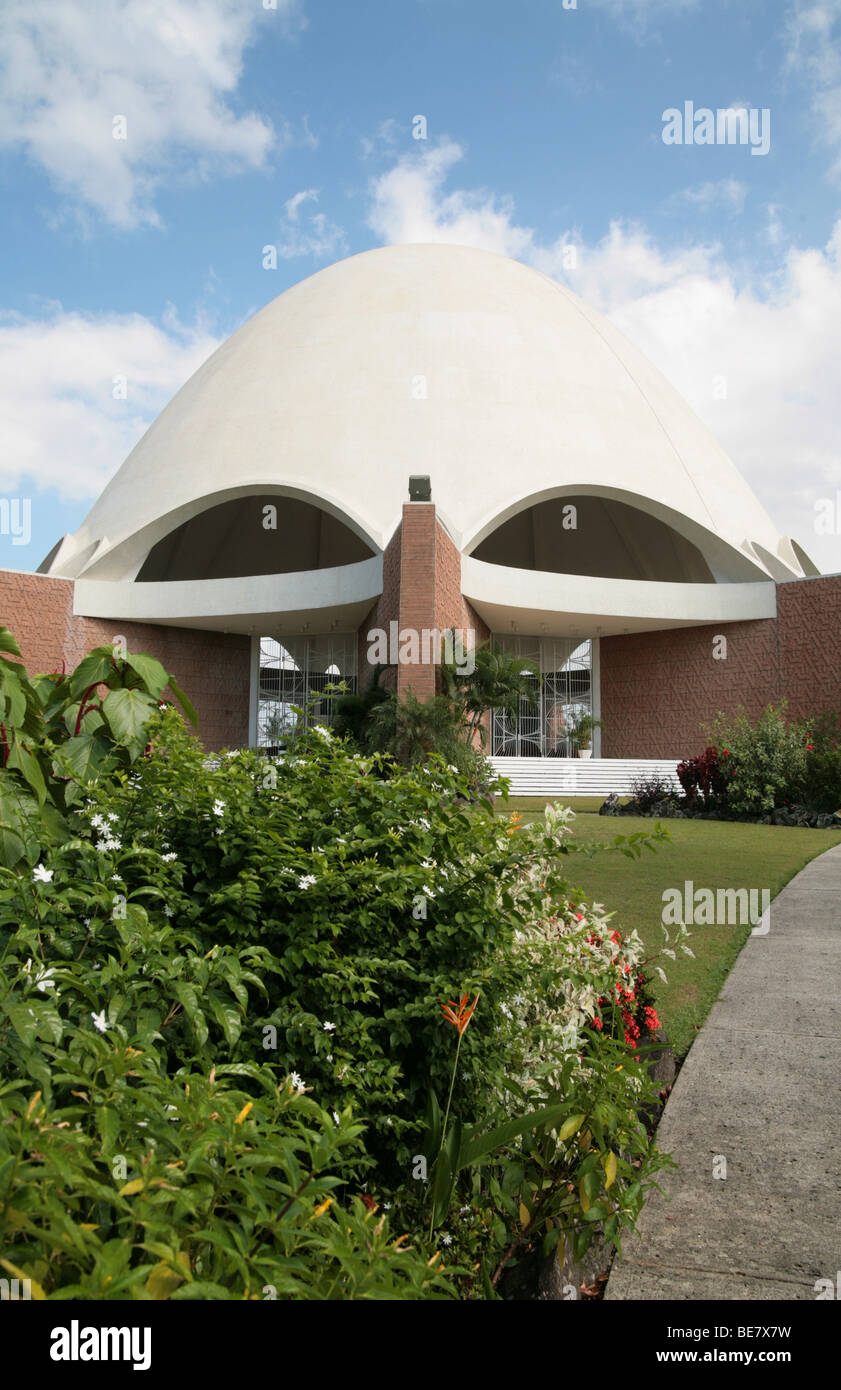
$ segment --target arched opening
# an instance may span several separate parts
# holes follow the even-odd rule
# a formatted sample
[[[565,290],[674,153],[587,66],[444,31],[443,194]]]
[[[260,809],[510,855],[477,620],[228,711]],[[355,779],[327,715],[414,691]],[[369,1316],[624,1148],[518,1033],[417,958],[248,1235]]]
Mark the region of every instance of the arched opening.
[[[136,578],[138,582],[180,581],[234,578],[332,568],[370,559],[375,551],[343,522],[311,502],[279,495],[250,495],[216,504],[180,525],[152,547]]]
[[[700,549],[666,523],[642,510],[617,500],[591,495],[566,495],[529,506],[507,520],[488,535],[472,553],[475,559],[489,563],[521,569],[615,579],[689,583],[714,583],[714,577]]]

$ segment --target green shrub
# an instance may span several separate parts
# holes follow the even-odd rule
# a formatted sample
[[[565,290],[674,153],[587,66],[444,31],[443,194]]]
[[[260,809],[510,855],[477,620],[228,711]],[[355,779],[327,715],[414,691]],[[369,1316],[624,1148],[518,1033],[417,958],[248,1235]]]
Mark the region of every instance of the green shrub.
[[[114,912],[112,884],[97,881],[105,856],[81,840],[52,855],[54,882],[32,881],[2,870],[3,947],[0,962],[0,1248],[5,1269],[31,1279],[47,1296],[86,1298],[437,1298],[450,1292],[441,1275],[429,1268],[427,1254],[396,1243],[386,1220],[375,1221],[361,1200],[336,1198],[364,1149],[349,1109],[332,1115],[312,1100],[298,1080],[265,1063],[226,1061],[248,1015],[249,996],[263,991],[257,973],[267,954],[259,948],[220,945],[205,953],[189,932],[154,923],[137,897]],[[22,905],[28,922],[13,930]],[[150,885],[146,898],[154,904],[159,890]]]
[[[599,1224],[617,1246],[662,1161],[639,1118],[652,1093],[639,1034],[627,1035],[626,983],[643,979],[642,945],[633,933],[619,944],[605,913],[569,891],[569,814],[552,807],[526,831],[494,814],[492,803],[468,806],[469,780],[438,757],[408,769],[357,752],[322,728],[298,732],[289,755],[273,760],[256,751],[207,758],[173,709],[146,710],[135,734],[136,756],[109,758],[61,813],[62,827],[0,873],[0,1216],[6,1262],[53,1292],[102,1297],[106,1281],[124,1297],[259,1297],[267,1285],[284,1297],[439,1297],[450,1292],[439,1266],[491,1295],[505,1265],[527,1250],[569,1241],[580,1254]],[[481,997],[454,1067],[453,1036],[440,1008],[468,991]],[[664,836],[660,830],[615,844],[631,855]],[[450,1095],[440,1141],[434,1126],[435,1095]],[[449,1229],[460,1203],[476,1214],[455,1237]],[[404,1238],[390,1236],[385,1196]],[[438,1232],[445,1257],[428,1245],[426,1231]],[[421,1158],[431,1182],[415,1181]],[[67,775],[56,759],[51,780]]]
[[[740,815],[761,816],[788,801],[796,801],[802,793],[806,780],[809,725],[797,725],[787,722],[785,700],[780,706],[768,705],[754,725],[741,707],[735,716],[718,715],[707,732],[718,749],[720,770],[724,777],[723,802],[728,810]]]
[[[113,645],[94,649],[69,675],[38,676],[30,680],[20,660],[20,650],[10,630],[0,626],[0,864],[36,863],[43,846],[71,834],[68,813],[83,800],[88,787],[133,764],[141,756],[148,741],[148,727],[168,686],[192,722],[197,722],[193,707],[158,661],[146,655],[120,655]]]

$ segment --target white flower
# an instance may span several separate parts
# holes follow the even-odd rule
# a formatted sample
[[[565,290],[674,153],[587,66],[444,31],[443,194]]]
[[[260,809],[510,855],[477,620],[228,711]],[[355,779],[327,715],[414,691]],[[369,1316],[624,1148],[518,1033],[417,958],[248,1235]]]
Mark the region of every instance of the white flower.
[[[323,1027],[324,1031],[330,1032],[335,1031],[336,1027],[335,1023],[331,1022],[324,1022]]]
[[[313,725],[312,730],[320,736],[329,741],[332,740],[333,734],[327,727],[320,725]]]
[[[449,1233],[445,1233],[441,1238],[442,1245],[449,1246],[452,1244],[452,1237]]]
[[[55,872],[47,869],[43,864],[38,864],[33,871],[33,880],[47,883],[52,881]]]
[[[98,829],[106,829],[106,824],[102,815],[96,814],[91,817],[91,827]]]
[[[306,889],[317,881],[315,875],[305,875],[298,880],[298,885],[299,889],[304,890]]]
[[[48,988],[55,989],[56,985],[52,977],[55,971],[51,969],[46,971],[40,970],[39,971],[35,981],[37,987],[40,992],[45,992]]]
[[[389,1202],[383,1204],[383,1211],[387,1211],[391,1210],[392,1204]]]
[[[334,1121],[337,1126],[340,1125],[340,1118],[337,1112],[334,1110],[332,1114]]]
[[[104,1009],[98,1014],[91,1012],[91,1017],[97,1030],[103,1033],[106,1031],[107,1027],[106,1019]]]
[[[175,851],[164,854],[161,856],[164,862],[171,862],[177,860],[177,854]]]
[[[457,775],[459,770],[457,766],[453,765],[448,765],[448,769]]]
[[[119,816],[115,813],[108,813],[107,816],[108,821],[113,822],[111,823],[117,822]]]
[[[333,1061],[333,1054],[327,1054],[326,1059],[329,1063]]]
[[[305,1087],[304,1081],[296,1071],[292,1071],[290,1074],[289,1079],[295,1089],[300,1093],[304,1091]]]
[[[220,799],[216,799],[213,808],[213,814],[220,818],[224,813],[226,803]]]
[[[172,918],[173,914],[173,910],[168,907],[164,907],[163,911],[168,918]]]

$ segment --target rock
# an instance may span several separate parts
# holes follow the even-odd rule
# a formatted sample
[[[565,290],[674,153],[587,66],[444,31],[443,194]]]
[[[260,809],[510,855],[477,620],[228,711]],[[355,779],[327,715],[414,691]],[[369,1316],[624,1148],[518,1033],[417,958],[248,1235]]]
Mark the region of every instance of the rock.
[[[671,1049],[664,1031],[660,1029],[653,1035],[653,1039],[658,1045],[651,1051],[646,1050],[645,1056],[647,1068],[652,1080],[662,1089],[672,1085],[677,1075],[677,1065],[675,1056]]]
[[[598,815],[612,816],[621,814],[621,808],[618,797],[615,793],[611,793],[599,809]]]

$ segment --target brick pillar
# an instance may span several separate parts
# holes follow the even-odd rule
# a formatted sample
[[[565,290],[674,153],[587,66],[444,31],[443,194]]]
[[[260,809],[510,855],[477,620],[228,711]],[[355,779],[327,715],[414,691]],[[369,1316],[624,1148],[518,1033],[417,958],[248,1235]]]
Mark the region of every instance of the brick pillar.
[[[410,629],[419,635],[435,628],[435,570],[437,521],[434,503],[411,502],[403,505],[399,608],[399,632]],[[422,701],[435,695],[436,673],[434,663],[421,661],[417,664],[400,664],[398,668],[398,694],[402,696],[410,687]]]

